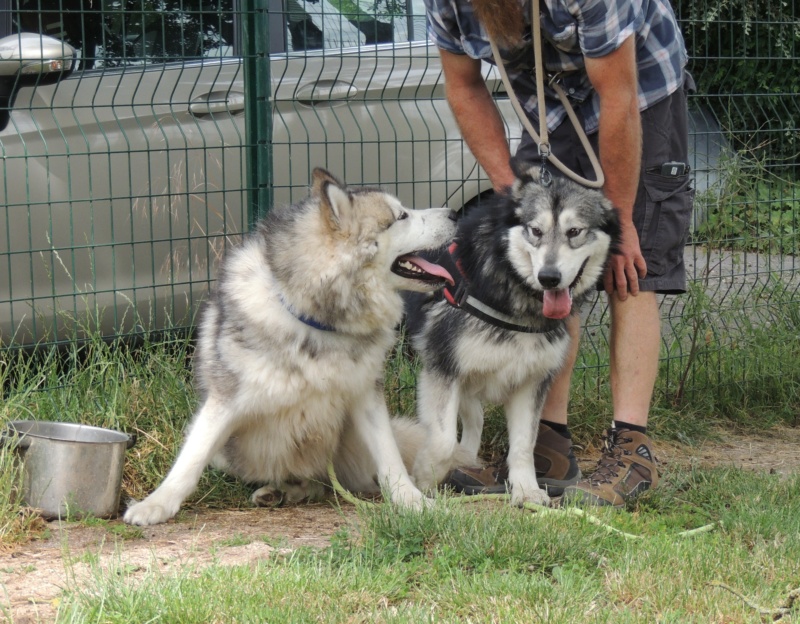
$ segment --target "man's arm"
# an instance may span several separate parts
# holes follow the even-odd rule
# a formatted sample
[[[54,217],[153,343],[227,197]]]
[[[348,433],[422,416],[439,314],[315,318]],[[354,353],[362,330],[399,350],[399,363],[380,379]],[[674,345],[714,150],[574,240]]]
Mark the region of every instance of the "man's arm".
[[[474,156],[486,172],[496,191],[503,191],[513,183],[515,178],[510,166],[510,151],[503,121],[481,73],[481,62],[464,55],[455,54],[441,49],[440,54],[444,73],[446,97],[461,131],[463,137]]]
[[[621,253],[611,257],[610,267],[605,276],[605,288],[608,293],[614,289],[621,300],[625,300],[629,292],[634,295],[638,294],[638,278],[646,275],[646,263],[641,253],[639,238],[633,224],[633,208],[638,186],[642,147],[641,115],[638,108],[635,45],[635,37],[631,36],[615,51],[601,58],[585,58],[585,66],[590,80],[600,99],[599,144],[600,161],[605,175],[604,195],[619,209],[622,229]]]

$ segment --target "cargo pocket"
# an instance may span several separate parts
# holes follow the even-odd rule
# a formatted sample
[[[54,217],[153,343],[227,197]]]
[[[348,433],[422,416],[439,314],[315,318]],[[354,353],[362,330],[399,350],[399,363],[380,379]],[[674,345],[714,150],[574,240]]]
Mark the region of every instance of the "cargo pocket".
[[[656,173],[645,173],[643,179],[645,191],[645,213],[640,240],[641,249],[647,263],[647,276],[659,276],[663,275],[681,262],[688,234],[693,207],[694,193],[689,175],[673,177],[663,176]]]

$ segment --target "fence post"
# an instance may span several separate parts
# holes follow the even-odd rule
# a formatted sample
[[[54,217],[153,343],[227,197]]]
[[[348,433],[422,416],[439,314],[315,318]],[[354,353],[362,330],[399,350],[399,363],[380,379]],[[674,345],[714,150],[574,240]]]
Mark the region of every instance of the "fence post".
[[[250,227],[272,207],[273,192],[272,173],[272,126],[270,60],[269,53],[270,49],[268,0],[242,0],[242,50],[244,75],[246,148],[245,155],[247,166],[247,213]]]

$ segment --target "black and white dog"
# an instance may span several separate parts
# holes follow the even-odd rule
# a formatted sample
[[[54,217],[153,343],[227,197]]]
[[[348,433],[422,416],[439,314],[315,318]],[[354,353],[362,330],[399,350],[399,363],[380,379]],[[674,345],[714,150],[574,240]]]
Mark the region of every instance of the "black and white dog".
[[[601,193],[562,179],[554,179],[549,186],[540,185],[535,169],[515,167],[518,178],[508,196],[501,196],[470,211],[460,222],[454,242],[434,259],[449,269],[457,284],[446,287],[442,297],[409,293],[406,297],[407,324],[412,344],[424,364],[417,385],[417,414],[427,429],[427,439],[414,461],[413,478],[422,491],[440,484],[452,467],[454,454],[466,452],[477,463],[483,425],[483,403],[503,404],[509,435],[508,465],[512,504],[527,502],[548,504],[548,496],[537,484],[533,454],[542,407],[553,379],[563,365],[571,343],[566,318],[578,314],[579,305],[593,293],[620,235],[617,211]],[[463,422],[460,443],[457,432],[458,417]]]

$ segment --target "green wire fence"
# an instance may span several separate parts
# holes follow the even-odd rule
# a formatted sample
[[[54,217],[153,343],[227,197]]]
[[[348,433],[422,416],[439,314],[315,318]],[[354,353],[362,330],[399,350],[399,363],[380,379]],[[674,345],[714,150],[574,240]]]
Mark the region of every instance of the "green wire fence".
[[[0,352],[74,342],[99,333],[109,338],[192,328],[195,312],[213,280],[218,259],[272,204],[295,201],[306,195],[312,167],[323,165],[350,184],[381,185],[411,206],[462,206],[489,190],[489,183],[464,144],[445,99],[437,50],[427,42],[423,0],[7,0],[0,2],[0,284]],[[725,390],[746,396],[765,390],[791,370],[780,363],[800,359],[798,244],[800,236],[800,75],[797,71],[800,19],[794,2],[676,1],[674,6],[685,34],[698,91],[691,99],[691,163],[697,194],[691,244],[686,252],[692,286],[689,295],[663,300],[664,351],[660,397],[675,404]],[[607,346],[604,300],[601,296],[587,317],[581,364],[583,390],[602,392]],[[521,130],[492,70],[485,70],[514,143]],[[754,339],[768,338],[780,334],[768,363],[750,355]],[[740,365],[722,365],[722,355],[741,349]]]

